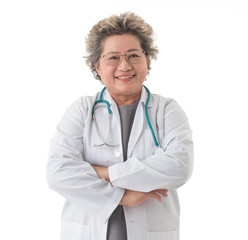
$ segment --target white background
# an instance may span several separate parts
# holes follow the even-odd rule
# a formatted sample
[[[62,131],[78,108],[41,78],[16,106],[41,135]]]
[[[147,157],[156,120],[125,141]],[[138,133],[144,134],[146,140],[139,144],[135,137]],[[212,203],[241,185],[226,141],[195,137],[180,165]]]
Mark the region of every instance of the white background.
[[[0,2],[0,85],[0,150],[0,196],[0,239],[8,240],[13,239],[58,240],[60,231],[60,214],[64,199],[47,187],[45,173],[49,142],[55,132],[55,128],[65,109],[75,100],[82,95],[91,95],[101,90],[102,85],[94,79],[82,56],[86,55],[84,40],[92,26],[99,20],[105,17],[127,11],[134,11],[154,27],[155,39],[160,51],[157,62],[153,62],[150,76],[146,83],[152,92],[176,99],[188,115],[194,135],[195,149],[195,168],[191,180],[179,190],[181,205],[181,240],[238,239],[248,239],[247,226],[248,207],[247,180],[248,142],[247,90],[248,70],[248,14],[247,1],[235,0],[211,0],[205,1],[189,0],[185,1],[129,0],[78,1],[50,0],[37,1],[33,0],[8,0]]]

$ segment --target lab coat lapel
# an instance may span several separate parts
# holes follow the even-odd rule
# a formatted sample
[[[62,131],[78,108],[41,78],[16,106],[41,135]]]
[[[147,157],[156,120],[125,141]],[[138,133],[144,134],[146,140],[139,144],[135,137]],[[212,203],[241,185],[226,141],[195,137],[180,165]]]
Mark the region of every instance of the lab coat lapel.
[[[110,103],[110,107],[112,111],[112,114],[114,114],[119,124],[120,127],[121,125],[119,111],[117,105],[107,90],[106,88],[106,91],[104,93],[103,98],[109,102]]]
[[[142,89],[141,98],[139,104],[138,104],[135,116],[133,123],[132,129],[130,134],[128,146],[128,152],[127,156],[130,157],[137,142],[142,132],[142,131],[147,123],[146,121],[145,110],[145,106],[147,98],[147,93],[144,87]],[[148,106],[148,108],[151,107],[151,99]]]

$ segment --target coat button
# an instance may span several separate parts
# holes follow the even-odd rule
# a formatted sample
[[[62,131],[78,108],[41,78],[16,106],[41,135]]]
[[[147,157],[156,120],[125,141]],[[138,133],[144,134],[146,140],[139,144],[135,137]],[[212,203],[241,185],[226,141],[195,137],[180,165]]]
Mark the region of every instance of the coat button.
[[[118,151],[115,152],[115,157],[120,157],[121,155],[122,154]]]

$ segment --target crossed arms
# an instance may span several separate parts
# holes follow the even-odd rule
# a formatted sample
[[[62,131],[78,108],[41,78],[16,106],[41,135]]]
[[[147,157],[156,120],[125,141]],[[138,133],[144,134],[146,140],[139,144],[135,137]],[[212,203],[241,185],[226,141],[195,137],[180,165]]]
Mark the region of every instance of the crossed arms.
[[[124,194],[119,204],[120,205],[125,205],[130,207],[135,206],[147,200],[152,198],[158,200],[156,201],[162,202],[162,197],[160,196],[167,197],[168,195],[168,190],[166,189],[158,189],[148,192],[143,192],[128,190],[126,189]],[[93,167],[100,179],[103,179],[107,181],[110,181],[109,176],[108,167],[104,167],[98,166],[93,165],[92,167]]]

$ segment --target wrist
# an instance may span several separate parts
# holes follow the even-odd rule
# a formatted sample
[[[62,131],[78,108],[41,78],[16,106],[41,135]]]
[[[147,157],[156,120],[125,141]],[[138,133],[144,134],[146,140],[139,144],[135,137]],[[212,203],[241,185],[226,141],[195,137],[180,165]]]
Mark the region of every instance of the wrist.
[[[106,181],[110,181],[109,178],[109,174],[108,167],[105,167],[104,170],[104,178]]]
[[[125,201],[126,197],[126,189],[120,201],[119,205],[124,205],[122,206],[126,205]]]

